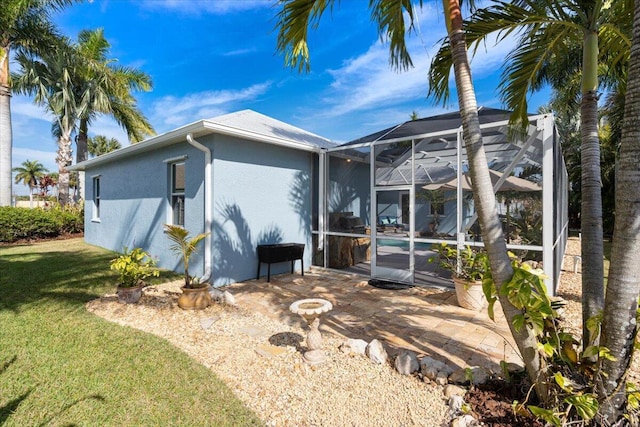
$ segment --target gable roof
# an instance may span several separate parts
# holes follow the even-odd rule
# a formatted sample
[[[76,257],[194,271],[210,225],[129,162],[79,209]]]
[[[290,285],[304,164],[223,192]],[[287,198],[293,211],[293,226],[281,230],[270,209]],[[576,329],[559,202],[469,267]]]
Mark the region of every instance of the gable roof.
[[[318,152],[323,149],[336,146],[336,144],[325,138],[254,111],[248,109],[208,119],[203,119],[162,134],[154,136],[146,140],[85,161],[69,167],[69,170],[76,170],[83,171],[92,167],[119,159],[178,143],[186,143],[186,135],[191,134],[196,138],[212,134],[222,134],[259,142],[312,152]]]

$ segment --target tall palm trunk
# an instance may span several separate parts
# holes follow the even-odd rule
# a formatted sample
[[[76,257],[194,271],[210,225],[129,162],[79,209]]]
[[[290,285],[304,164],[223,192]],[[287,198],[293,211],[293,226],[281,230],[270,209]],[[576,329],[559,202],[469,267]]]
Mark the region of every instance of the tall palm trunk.
[[[64,206],[70,202],[69,173],[67,167],[72,164],[72,142],[69,133],[65,133],[59,137],[56,161],[59,167],[58,188],[58,198],[60,203]]]
[[[0,206],[10,206],[12,195],[12,128],[11,121],[10,100],[11,96],[9,82],[9,45],[0,46]]]
[[[86,119],[80,119],[80,120],[76,142],[76,163],[79,163],[88,159],[88,123]]]
[[[640,185],[640,6],[640,0],[635,0],[635,7],[633,33],[633,40],[630,57],[620,153],[616,178],[615,204],[616,214],[612,252],[605,302],[606,309],[603,320],[601,344],[608,348],[616,360],[602,360],[603,370],[607,375],[602,386],[606,396],[612,396],[605,404],[605,414],[610,421],[617,419],[625,399],[624,375],[630,362],[636,331],[636,313],[640,291],[640,212],[640,193],[637,189]]]
[[[468,58],[459,0],[443,0],[448,32],[451,46],[454,71],[465,144],[470,170],[474,200],[485,246],[489,258],[492,274],[498,290],[511,279],[513,272],[508,255],[503,231],[497,212],[495,195],[493,191],[479,121],[477,105]],[[536,392],[541,400],[546,400],[547,396],[546,381],[542,381],[544,373],[542,362],[537,350],[537,341],[532,329],[525,327],[516,332],[513,322],[514,317],[522,312],[512,305],[505,296],[501,296],[500,301],[509,326],[525,363],[527,372],[532,382],[536,384]]]
[[[581,190],[582,194],[581,219],[582,283],[583,348],[587,348],[595,337],[590,337],[589,331],[586,325],[587,320],[600,312],[604,307],[604,297],[603,232],[601,182],[600,151],[598,128],[598,35],[596,31],[585,31],[583,50],[582,94],[581,109]]]

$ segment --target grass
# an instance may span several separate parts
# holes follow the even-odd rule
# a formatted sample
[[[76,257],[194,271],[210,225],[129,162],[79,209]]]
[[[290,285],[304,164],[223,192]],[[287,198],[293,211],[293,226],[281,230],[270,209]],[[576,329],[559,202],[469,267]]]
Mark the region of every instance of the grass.
[[[0,247],[0,426],[132,426],[147,425],[170,426],[240,426],[261,424],[257,416],[244,406],[227,386],[210,371],[162,339],[130,328],[115,325],[87,312],[83,304],[103,294],[114,292],[116,275],[108,266],[115,254],[86,244],[79,239]],[[167,280],[172,274],[166,273],[159,280]]]

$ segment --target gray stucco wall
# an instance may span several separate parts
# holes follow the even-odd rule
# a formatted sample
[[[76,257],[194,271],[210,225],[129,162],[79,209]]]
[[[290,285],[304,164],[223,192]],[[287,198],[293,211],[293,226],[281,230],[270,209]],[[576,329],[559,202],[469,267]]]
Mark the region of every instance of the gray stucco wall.
[[[305,244],[304,264],[307,269],[311,264],[311,237],[312,157],[310,153],[218,135],[216,135],[214,145],[214,246],[215,284],[220,285],[255,277],[257,266],[256,245],[290,242]],[[271,274],[290,272],[289,263],[272,264]],[[262,267],[262,274],[266,275],[267,267],[265,263]],[[300,265],[296,262],[295,269],[299,271]]]
[[[369,164],[358,162],[347,162],[346,160],[333,156],[329,156],[329,168],[328,209],[329,213],[338,212],[353,212],[353,215],[362,218],[366,225],[371,225],[370,212],[370,168]]]
[[[198,141],[211,148],[213,156],[213,278],[216,286],[255,278],[257,267],[256,244],[263,243],[293,242],[306,244],[304,264],[307,269],[311,260],[311,185],[312,157],[309,153],[218,135],[198,138]],[[185,192],[185,228],[194,234],[204,231],[204,154],[184,142],[122,160],[98,166],[86,171],[85,240],[89,243],[119,252],[124,247],[142,247],[158,260],[161,267],[181,271],[181,266],[169,249],[169,242],[162,229],[169,216],[169,167],[165,160],[187,155],[185,162],[186,187]],[[100,175],[101,187],[100,222],[92,221],[93,197],[92,177]],[[204,273],[204,251],[202,246],[192,260],[190,271],[196,276]],[[288,263],[272,265],[272,274],[290,271]],[[296,262],[296,272],[301,266]],[[262,270],[266,275],[266,264]]]

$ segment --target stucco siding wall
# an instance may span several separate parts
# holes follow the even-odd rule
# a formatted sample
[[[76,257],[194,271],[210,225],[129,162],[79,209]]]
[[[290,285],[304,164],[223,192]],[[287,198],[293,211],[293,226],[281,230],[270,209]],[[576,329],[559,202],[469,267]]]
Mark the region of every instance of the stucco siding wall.
[[[214,282],[216,286],[255,278],[257,270],[256,245],[261,244],[292,242],[305,244],[304,263],[306,269],[311,265],[311,249],[312,190],[311,181],[313,156],[309,153],[266,144],[241,140],[216,134],[213,145],[214,197]],[[290,263],[272,264],[272,274],[290,272]],[[295,263],[296,275],[300,269],[300,263]],[[262,268],[261,274],[266,275],[266,263]]]
[[[167,222],[169,213],[169,191],[170,181],[169,166],[164,160],[186,155],[185,164],[185,227],[193,233],[201,233],[204,225],[203,212],[203,178],[204,156],[201,152],[189,146],[186,142],[92,168],[86,174],[85,240],[89,243],[119,252],[124,248],[142,247],[153,256],[158,258],[159,266],[175,270],[178,266],[177,258],[169,251],[169,241],[164,234],[163,225]],[[96,174],[100,176],[100,221],[93,220],[93,178]],[[197,275],[201,275],[203,270],[202,256],[194,256],[192,272]]]
[[[335,156],[329,156],[329,168],[328,209],[329,213],[338,212],[353,212],[353,215],[362,218],[365,225],[370,225],[372,221],[369,214],[370,208],[370,169],[368,164],[357,162],[349,162]]]

